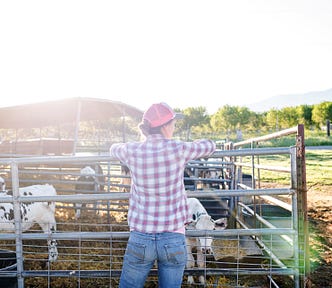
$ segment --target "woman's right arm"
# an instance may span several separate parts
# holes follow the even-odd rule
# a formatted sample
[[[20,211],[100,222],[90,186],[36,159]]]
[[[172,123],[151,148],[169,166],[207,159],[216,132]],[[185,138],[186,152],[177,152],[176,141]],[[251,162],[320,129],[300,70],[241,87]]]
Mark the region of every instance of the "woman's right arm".
[[[119,159],[120,161],[125,162],[126,156],[127,155],[126,150],[126,145],[123,143],[114,143],[116,144],[112,144],[110,148],[110,155],[115,158]]]
[[[206,157],[210,155],[215,151],[216,147],[216,145],[214,141],[207,139],[200,139],[202,140],[198,140],[191,142],[185,142],[185,147],[184,152],[189,161],[190,160]]]

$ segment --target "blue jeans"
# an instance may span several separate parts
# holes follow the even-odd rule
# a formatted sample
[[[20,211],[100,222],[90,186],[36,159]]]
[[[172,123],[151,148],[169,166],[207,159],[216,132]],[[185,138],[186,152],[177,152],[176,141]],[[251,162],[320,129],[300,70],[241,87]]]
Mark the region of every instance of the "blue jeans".
[[[182,279],[187,257],[185,239],[185,235],[178,233],[164,232],[166,233],[144,233],[132,231],[129,238],[124,258],[123,266],[120,281],[119,288],[135,288],[144,287],[145,282],[148,275],[156,260],[158,265],[158,278],[159,288],[176,288],[181,287]]]

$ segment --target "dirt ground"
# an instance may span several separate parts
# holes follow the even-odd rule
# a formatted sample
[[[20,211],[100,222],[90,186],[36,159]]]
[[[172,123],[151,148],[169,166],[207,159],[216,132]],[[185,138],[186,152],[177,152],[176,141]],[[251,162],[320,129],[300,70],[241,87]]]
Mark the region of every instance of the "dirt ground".
[[[332,206],[332,186],[314,186],[312,187],[308,187],[308,192],[307,196],[308,202],[309,229],[310,235],[310,253],[311,271],[308,285],[314,288],[332,288],[332,212],[331,214]]]

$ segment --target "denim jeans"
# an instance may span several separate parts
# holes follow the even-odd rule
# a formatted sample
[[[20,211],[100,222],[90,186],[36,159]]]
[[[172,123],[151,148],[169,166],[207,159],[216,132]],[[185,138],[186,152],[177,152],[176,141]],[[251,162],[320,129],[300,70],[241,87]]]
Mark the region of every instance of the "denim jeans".
[[[164,232],[166,233],[144,233],[132,231],[129,238],[124,258],[123,266],[120,281],[120,288],[136,288],[143,287],[147,277],[156,260],[158,265],[158,278],[159,288],[177,288],[181,287],[182,279],[187,257],[185,239],[185,235],[178,233]]]

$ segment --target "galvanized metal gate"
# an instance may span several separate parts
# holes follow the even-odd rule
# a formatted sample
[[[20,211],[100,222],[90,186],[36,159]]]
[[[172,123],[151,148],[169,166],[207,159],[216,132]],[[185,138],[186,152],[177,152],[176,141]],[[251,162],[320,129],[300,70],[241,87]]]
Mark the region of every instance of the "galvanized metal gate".
[[[0,175],[7,180],[8,190],[12,190],[12,195],[0,194],[0,203],[13,203],[14,230],[9,233],[0,232],[0,260],[3,267],[0,267],[0,281],[14,280],[16,287],[62,287],[117,287],[122,264],[123,255],[129,233],[126,218],[128,206],[128,176],[121,173],[121,164],[107,156],[89,157],[70,157],[39,157],[0,159]],[[211,158],[192,162],[188,166],[193,173],[185,180],[191,180],[193,185],[188,186],[188,197],[199,198],[213,218],[228,217],[228,227],[224,230],[202,231],[188,230],[186,235],[198,237],[213,236],[214,258],[206,256],[204,268],[186,269],[182,287],[193,287],[186,283],[188,275],[204,275],[206,283],[197,287],[261,287],[262,283],[271,287],[305,287],[305,281],[309,268],[308,240],[306,210],[305,159],[303,126],[300,125],[272,137],[296,134],[295,146],[287,148],[260,148],[253,145],[267,139],[257,138],[250,142],[250,147],[246,148],[247,142],[228,144],[214,153]],[[47,202],[56,202],[57,230],[44,234],[36,225],[28,231],[22,231],[21,207],[22,203]],[[53,185],[57,192],[56,196],[19,195],[19,187],[47,183]],[[289,184],[274,183],[267,187],[260,187],[260,174],[264,169],[287,175]],[[80,169],[88,165],[96,171],[94,184],[87,189],[77,190],[78,177],[82,176]],[[47,240],[56,240],[59,254],[57,260],[53,262],[48,261]],[[273,160],[279,157],[289,158],[287,167],[273,167]],[[146,287],[157,287],[156,269],[152,270]],[[221,178],[210,178],[200,171],[219,170]],[[75,217],[78,208],[77,203],[82,204],[80,218]],[[268,161],[269,165],[257,163],[257,159]]]

